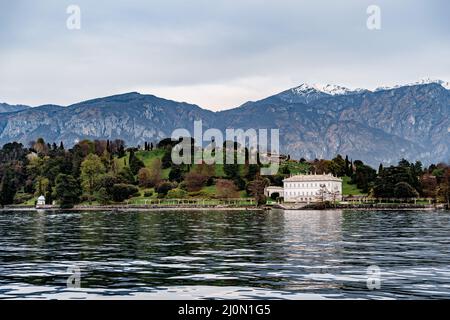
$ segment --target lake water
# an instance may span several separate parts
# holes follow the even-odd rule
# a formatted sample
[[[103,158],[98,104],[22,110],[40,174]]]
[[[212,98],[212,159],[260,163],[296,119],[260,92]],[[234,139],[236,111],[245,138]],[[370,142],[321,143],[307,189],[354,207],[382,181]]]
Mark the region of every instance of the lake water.
[[[315,299],[381,299],[450,298],[450,213],[443,211],[351,211],[179,212],[0,212],[0,298],[65,299],[194,299],[205,298],[228,299],[232,298]]]

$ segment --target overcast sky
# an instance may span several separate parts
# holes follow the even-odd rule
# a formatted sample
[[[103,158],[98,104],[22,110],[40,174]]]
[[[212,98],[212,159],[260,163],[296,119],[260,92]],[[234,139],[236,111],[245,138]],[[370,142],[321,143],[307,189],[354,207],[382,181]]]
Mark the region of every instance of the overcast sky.
[[[18,0],[12,1],[0,0],[0,103],[37,105],[50,103],[65,105],[92,98],[133,91],[154,94],[165,98],[193,103],[212,110],[219,110],[238,106],[249,100],[256,100],[303,83],[327,83],[369,88],[415,81],[427,77],[450,81],[450,0],[369,0],[315,1],[197,0],[184,1],[170,0],[94,0]],[[67,7],[73,3],[81,7],[81,30],[70,30],[66,27]],[[376,3],[381,9],[381,30],[369,30],[366,25],[367,7]]]

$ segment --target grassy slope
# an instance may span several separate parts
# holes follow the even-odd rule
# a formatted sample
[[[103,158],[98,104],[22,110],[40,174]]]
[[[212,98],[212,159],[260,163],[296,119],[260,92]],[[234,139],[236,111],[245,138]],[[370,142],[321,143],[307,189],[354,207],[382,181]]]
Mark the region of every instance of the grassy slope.
[[[166,151],[159,149],[151,151],[139,151],[135,154],[139,159],[143,161],[144,165],[147,167],[151,167],[152,164],[154,160],[158,158],[159,158],[161,161],[163,157],[165,152]],[[162,178],[164,179],[168,179],[170,171],[170,167],[169,169],[163,169],[162,172]]]
[[[305,174],[309,172],[310,170],[310,165],[307,163],[301,163],[297,162],[287,161],[280,165],[280,170],[284,167],[288,167],[289,170],[291,174]]]
[[[366,194],[361,192],[356,186],[356,185],[348,183],[350,182],[350,177],[343,177],[343,194],[346,195],[366,195]]]
[[[136,152],[136,156],[141,159],[146,167],[151,167],[152,162],[157,158],[162,159],[164,154],[164,150],[157,149],[159,150],[147,151],[140,151]],[[310,169],[310,165],[306,163],[291,162],[290,161],[282,163],[280,168],[288,166],[290,173],[295,174],[308,173]],[[343,195],[365,195],[354,185],[349,184],[350,178],[345,176],[343,179]],[[216,186],[208,186],[201,189],[205,195],[213,197],[216,192]],[[126,165],[129,166],[129,153],[124,157],[115,159],[119,169],[122,169],[124,166],[124,159],[126,159]],[[217,177],[224,177],[223,165],[215,165],[215,173]],[[167,179],[171,169],[163,169],[162,179]],[[241,197],[246,197],[247,195],[245,191],[241,191]],[[141,196],[137,198],[143,198],[144,189],[141,189]],[[151,197],[152,198],[156,197],[156,193]]]
[[[159,150],[147,151],[140,151],[136,152],[136,156],[141,160],[142,160],[145,166],[147,167],[151,167],[153,161],[157,158],[161,160],[164,155],[164,150],[163,150],[157,149]],[[129,153],[127,153],[124,157],[120,158],[115,158],[114,162],[115,161],[117,165],[119,170],[123,169],[125,165],[125,160],[126,162],[126,166],[129,166]],[[169,175],[170,171],[170,169],[164,169],[162,172],[162,177],[163,179],[167,179]]]

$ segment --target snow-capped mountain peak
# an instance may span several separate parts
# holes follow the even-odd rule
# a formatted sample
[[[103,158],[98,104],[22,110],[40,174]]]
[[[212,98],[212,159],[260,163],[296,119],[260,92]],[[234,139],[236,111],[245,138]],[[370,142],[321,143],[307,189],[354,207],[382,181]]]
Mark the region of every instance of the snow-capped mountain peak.
[[[336,95],[343,95],[357,93],[365,90],[363,89],[357,89],[353,90],[342,86],[329,84],[302,84],[297,87],[292,89],[292,92],[299,95],[303,95],[318,92],[326,94],[335,96]]]
[[[438,84],[445,88],[445,89],[450,90],[450,82],[446,82],[442,80],[436,79],[426,78],[424,78],[420,80],[415,82],[405,84],[401,84],[392,86],[385,86],[375,89],[375,91],[389,90],[393,89],[397,89],[403,87],[413,86],[420,85],[431,84],[433,83]]]
[[[434,83],[438,84],[442,86],[448,90],[450,90],[450,82],[446,82],[442,80],[437,79],[425,78],[418,81],[410,85],[412,85],[429,84]]]
[[[320,84],[308,84],[304,83],[296,87],[280,93],[275,96],[289,103],[309,103],[316,100],[332,96],[346,95],[355,94],[367,91],[369,91],[364,89],[351,89],[341,86],[328,84],[324,85]]]

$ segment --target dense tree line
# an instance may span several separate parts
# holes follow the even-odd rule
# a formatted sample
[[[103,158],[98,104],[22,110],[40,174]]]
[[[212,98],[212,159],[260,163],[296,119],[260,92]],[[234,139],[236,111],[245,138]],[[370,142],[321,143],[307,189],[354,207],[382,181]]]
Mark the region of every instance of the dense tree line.
[[[363,192],[379,198],[412,198],[420,196],[433,198],[448,203],[450,196],[450,167],[442,163],[423,168],[420,162],[411,163],[403,159],[395,166],[383,167],[381,164],[377,171],[361,161],[338,155],[331,160],[295,161],[289,157],[282,163],[279,174],[262,178],[259,174],[262,163],[250,164],[249,153],[245,148],[245,164],[224,164],[219,171],[217,166],[203,163],[177,165],[172,162],[171,156],[173,148],[178,142],[165,139],[156,144],[146,142],[142,148],[127,148],[123,140],[82,140],[67,150],[63,143],[47,143],[42,139],[37,139],[27,147],[15,142],[4,145],[0,152],[0,205],[32,202],[37,196],[44,195],[48,204],[55,202],[66,208],[81,202],[107,204],[113,202],[121,202],[135,196],[156,197],[164,198],[207,197],[212,195],[204,193],[210,187],[214,187],[215,197],[226,198],[238,197],[243,193],[256,198],[259,203],[265,203],[264,188],[269,185],[283,186],[283,180],[292,173],[290,164],[302,164],[311,173],[329,173],[341,177],[347,177],[348,182],[355,185]],[[144,157],[151,154],[158,154],[144,163]],[[236,160],[238,147],[235,143],[234,150]]]
[[[259,166],[247,164],[223,166],[223,176],[217,176],[215,165],[198,164],[174,165],[171,156],[173,148],[178,142],[165,139],[156,144],[146,142],[142,148],[126,148],[123,140],[82,140],[67,150],[62,142],[58,145],[46,143],[42,138],[30,143],[28,148],[18,143],[5,144],[0,151],[0,205],[24,203],[44,194],[47,204],[56,202],[63,207],[69,207],[81,202],[107,204],[113,202],[120,202],[138,195],[164,197],[204,196],[202,188],[215,185],[218,197],[238,197],[240,191],[248,190],[248,195],[261,196],[264,190],[250,187],[252,182],[256,180],[259,173]],[[147,154],[151,151],[163,153],[161,157],[156,157],[146,165],[142,159],[142,152]],[[162,176],[166,171],[166,177]]]
[[[339,155],[331,160],[316,160],[312,162],[312,171],[318,173],[331,173],[339,177],[346,176],[350,178],[350,183],[356,185],[361,191],[370,195],[376,198],[398,198],[402,199],[419,197],[434,198],[438,201],[448,203],[450,196],[449,192],[450,180],[450,166],[443,163],[431,165],[425,169],[420,161],[412,163],[404,159],[400,160],[398,164],[387,167],[379,166],[378,171],[358,160],[352,161]]]

